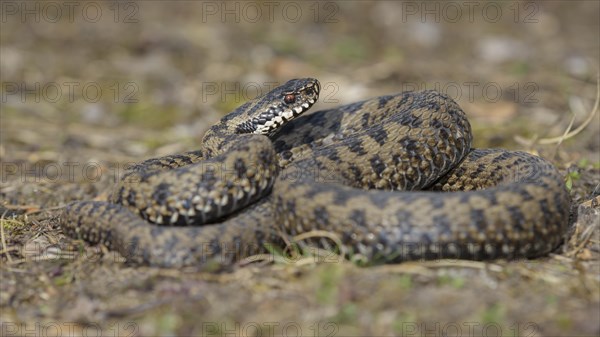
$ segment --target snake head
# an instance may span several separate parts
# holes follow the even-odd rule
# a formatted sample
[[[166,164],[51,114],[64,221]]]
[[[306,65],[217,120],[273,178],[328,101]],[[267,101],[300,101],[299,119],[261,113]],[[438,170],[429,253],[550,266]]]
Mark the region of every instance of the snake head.
[[[265,94],[239,108],[245,110],[246,119],[236,129],[236,133],[250,133],[267,135],[272,134],[278,130],[282,125],[300,115],[312,107],[318,99],[320,88],[318,80],[311,78],[305,78],[301,79],[293,79]]]

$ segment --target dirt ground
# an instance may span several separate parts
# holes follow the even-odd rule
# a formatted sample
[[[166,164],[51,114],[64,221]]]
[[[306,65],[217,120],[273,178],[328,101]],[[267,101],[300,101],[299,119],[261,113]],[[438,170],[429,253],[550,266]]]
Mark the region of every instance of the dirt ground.
[[[598,96],[600,1],[479,2],[358,2],[220,2],[216,1],[80,2],[3,1],[0,26],[0,66],[2,85],[0,152],[0,210],[3,215],[0,230],[0,336],[42,335],[61,336],[89,335],[124,336],[178,335],[237,336],[434,336],[569,336],[600,335],[600,118],[594,107]],[[57,224],[61,206],[70,200],[102,198],[128,163],[196,148],[205,130],[229,111],[272,86],[297,76],[319,78],[323,89],[317,110],[402,90],[438,89],[452,96],[468,114],[475,132],[475,146],[526,150],[551,160],[562,172],[573,199],[570,226],[563,245],[547,257],[531,260],[478,262],[445,260],[364,267],[340,258],[308,254],[293,258],[243,264],[222,273],[198,268],[166,269],[131,266],[114,252],[65,237]]]

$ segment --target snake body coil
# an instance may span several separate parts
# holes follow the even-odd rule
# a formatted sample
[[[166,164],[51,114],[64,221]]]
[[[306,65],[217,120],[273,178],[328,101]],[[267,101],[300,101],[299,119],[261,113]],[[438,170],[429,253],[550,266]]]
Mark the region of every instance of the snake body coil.
[[[77,202],[67,206],[61,219],[62,228],[67,234],[116,249],[133,263],[167,266],[198,265],[211,260],[225,266],[245,256],[265,251],[264,244],[281,242],[282,234],[294,235],[316,230],[328,231],[339,237],[344,246],[372,261],[395,262],[415,259],[458,258],[476,259],[534,257],[548,253],[559,244],[567,226],[570,200],[559,173],[549,162],[530,154],[496,149],[471,149],[472,136],[469,123],[460,107],[447,96],[431,91],[384,96],[298,117],[316,102],[320,87],[316,79],[301,79],[290,81],[268,93],[243,105],[225,117],[205,134],[202,150],[148,160],[134,166],[115,189],[111,202]],[[327,245],[323,240],[313,239],[316,245]]]

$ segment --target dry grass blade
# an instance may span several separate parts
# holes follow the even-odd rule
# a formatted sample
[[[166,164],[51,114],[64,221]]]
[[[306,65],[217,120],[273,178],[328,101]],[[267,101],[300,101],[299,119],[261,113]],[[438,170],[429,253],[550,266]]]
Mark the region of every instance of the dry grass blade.
[[[256,254],[243,259],[238,264],[243,265],[258,262],[274,262],[282,264],[293,264],[298,266],[315,263],[315,261],[330,261],[332,257],[332,253],[336,257],[336,261],[342,260],[346,252],[341,240],[338,235],[327,231],[314,230],[294,236],[291,241],[286,239],[286,251],[279,252],[273,251],[267,254]],[[327,249],[321,249],[308,245],[302,243],[301,241],[315,238],[326,238],[334,242],[339,249],[339,254]]]
[[[2,244],[2,251],[0,251],[0,253],[4,253],[6,256],[9,264],[12,264],[13,262],[10,252],[11,251],[7,245],[5,237],[4,226],[9,220],[5,219],[6,212],[4,212],[0,217],[0,240]]]
[[[346,256],[346,251],[344,246],[340,238],[337,234],[331,232],[319,230],[314,230],[308,232],[297,235],[293,237],[293,242],[298,242],[309,239],[314,238],[327,238],[334,242],[339,249],[339,256]]]
[[[274,262],[283,263],[287,261],[287,259],[281,256],[279,256],[272,254],[257,254],[244,258],[237,263],[241,266],[245,266],[252,263],[263,262]]]
[[[484,270],[488,270],[496,272],[500,272],[504,269],[500,265],[485,261],[456,260],[450,259],[442,259],[434,261],[425,261],[421,263],[424,266],[430,268],[446,268],[450,267],[463,268],[475,269]]]

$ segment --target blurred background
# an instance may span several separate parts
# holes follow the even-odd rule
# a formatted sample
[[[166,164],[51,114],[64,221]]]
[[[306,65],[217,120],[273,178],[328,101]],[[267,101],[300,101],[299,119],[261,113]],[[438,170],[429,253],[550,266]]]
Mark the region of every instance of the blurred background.
[[[600,119],[590,113],[596,99],[600,52],[600,1],[169,1],[0,1],[0,214],[26,213],[18,219],[1,219],[0,248],[2,331],[17,337],[57,322],[76,322],[78,329],[100,326],[106,335],[217,335],[226,334],[251,335],[258,323],[268,337],[269,327],[259,322],[299,322],[303,335],[441,335],[472,327],[457,322],[488,324],[500,335],[598,335],[600,310],[597,207],[600,161]],[[581,215],[563,249],[546,259],[505,262],[440,261],[361,268],[349,263],[258,264],[219,274],[129,266],[109,252],[63,236],[57,221],[61,205],[71,199],[91,199],[113,183],[126,163],[199,148],[202,135],[212,124],[244,102],[295,77],[317,77],[323,88],[316,110],[401,91],[435,89],[451,96],[463,107],[472,123],[476,147],[502,147],[535,152],[554,162],[572,183],[573,211]],[[60,256],[71,245],[85,256]],[[561,140],[560,135],[587,123],[583,130]],[[83,188],[81,182],[98,182]],[[477,329],[474,335],[490,334]]]
[[[276,2],[163,1],[77,2],[64,4],[59,2],[3,1],[1,19],[2,129],[0,154],[3,159],[55,160],[88,159],[124,161],[196,148],[205,130],[227,112],[275,85],[296,77],[317,77],[323,84],[320,104],[312,110],[331,107],[375,96],[409,90],[437,89],[454,97],[469,115],[475,129],[475,146],[528,147],[515,142],[514,136],[541,137],[561,136],[574,117],[574,128],[586,119],[595,99],[599,54],[598,32],[600,4],[595,1],[459,2],[369,1]],[[570,152],[567,160],[584,158],[599,161],[598,121],[596,117],[593,124],[564,146]]]

